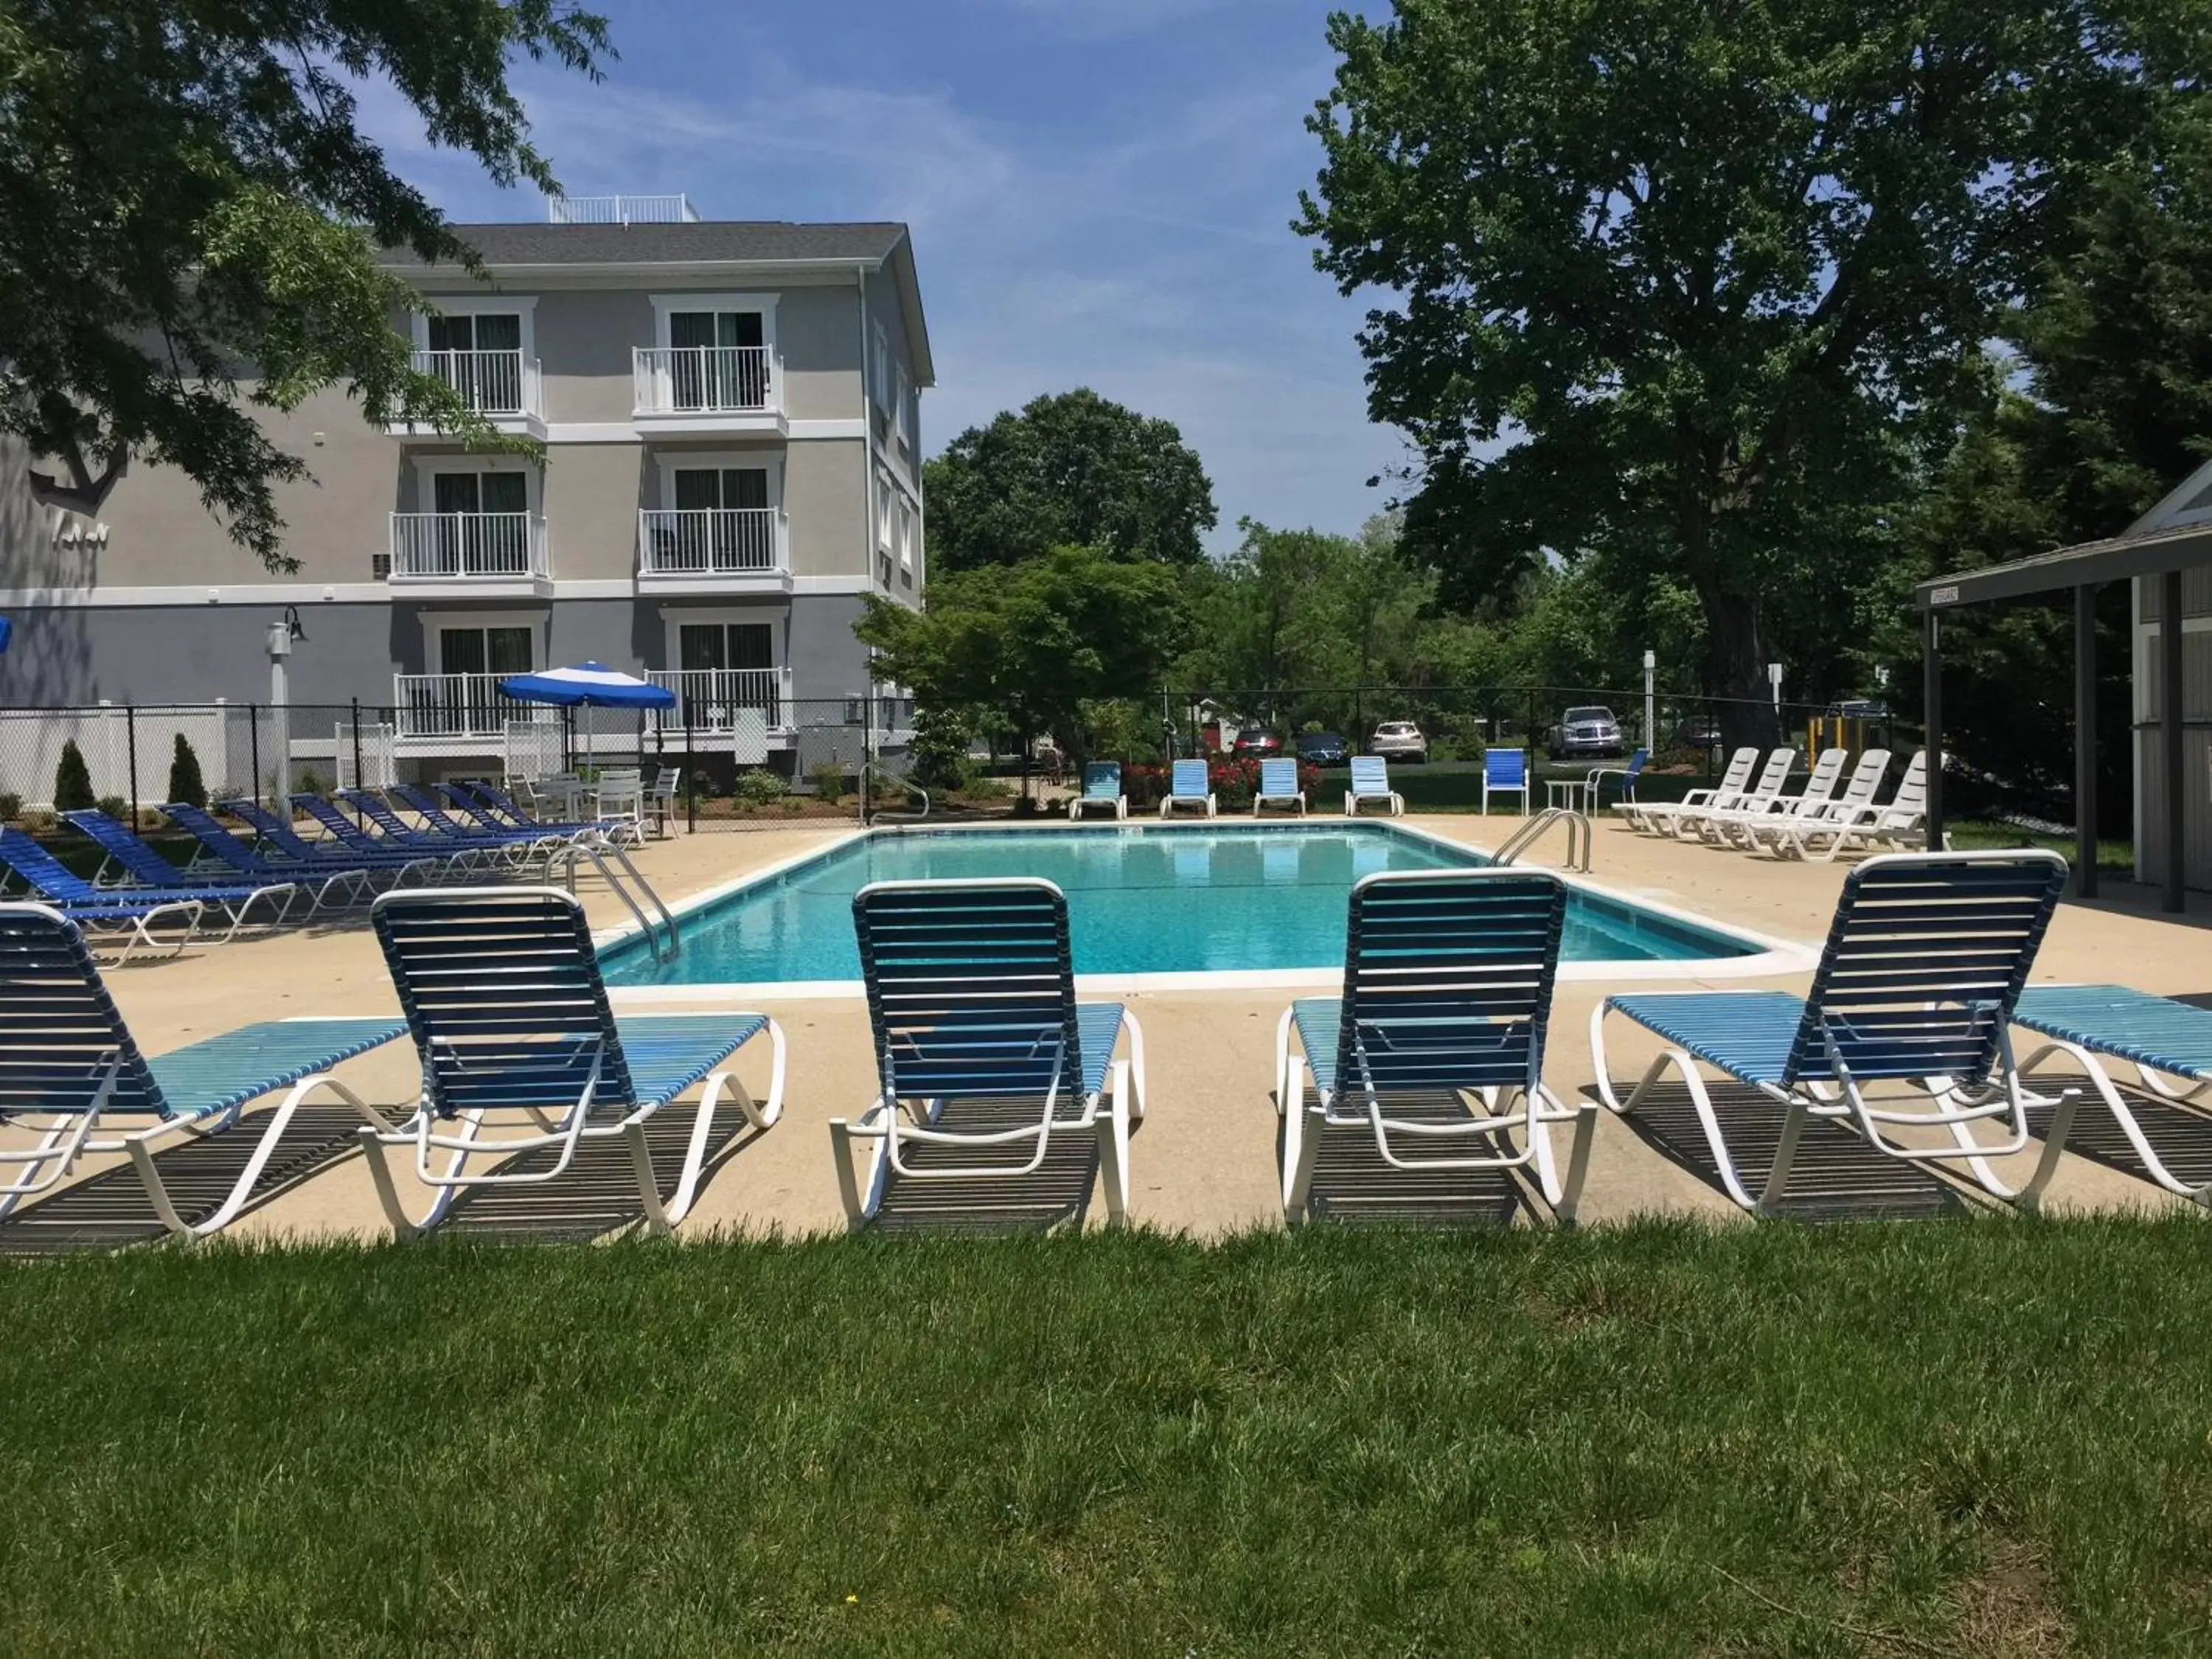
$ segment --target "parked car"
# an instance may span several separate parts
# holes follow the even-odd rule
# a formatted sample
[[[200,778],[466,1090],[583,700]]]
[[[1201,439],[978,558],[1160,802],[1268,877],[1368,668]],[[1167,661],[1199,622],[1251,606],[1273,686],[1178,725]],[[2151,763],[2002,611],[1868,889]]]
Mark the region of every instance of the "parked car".
[[[1571,757],[1620,756],[1624,751],[1622,732],[1619,721],[1611,710],[1596,705],[1566,708],[1559,722],[1551,728],[1547,746],[1550,757],[1555,761]]]
[[[1675,746],[1700,750],[1718,750],[1724,746],[1724,735],[1721,723],[1716,716],[1698,715],[1686,718],[1679,723],[1673,735]]]
[[[1341,767],[1347,763],[1349,757],[1345,739],[1339,734],[1332,732],[1308,733],[1297,740],[1299,757],[1307,763],[1318,767]]]
[[[1831,705],[1829,711],[1832,715],[1879,723],[1889,721],[1892,714],[1887,705],[1878,701],[1863,699],[1843,700]]]
[[[1412,721],[1389,721],[1377,725],[1369,746],[1369,752],[1378,757],[1414,763],[1425,763],[1428,756],[1428,741],[1416,723]]]
[[[1279,734],[1264,727],[1248,726],[1239,732],[1234,741],[1232,752],[1237,756],[1264,758],[1279,755],[1283,747],[1283,741]]]

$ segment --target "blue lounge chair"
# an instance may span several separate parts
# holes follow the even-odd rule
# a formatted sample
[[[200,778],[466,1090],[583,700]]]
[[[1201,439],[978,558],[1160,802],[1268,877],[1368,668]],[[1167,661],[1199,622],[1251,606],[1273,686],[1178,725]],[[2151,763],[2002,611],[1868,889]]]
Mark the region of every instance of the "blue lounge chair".
[[[336,799],[352,808],[386,841],[401,845],[414,844],[470,854],[480,862],[516,870],[532,858],[534,848],[518,831],[493,837],[464,830],[457,825],[434,824],[419,828],[404,822],[383,798],[371,791],[338,790]]]
[[[1217,798],[1208,787],[1208,764],[1205,759],[1176,759],[1171,765],[1170,790],[1160,802],[1159,815],[1163,819],[1171,816],[1175,807],[1185,805],[1200,808],[1206,817],[1212,817],[1217,815]]]
[[[2051,852],[1883,854],[1866,860],[1848,876],[1809,993],[1804,999],[1780,991],[1635,994],[1610,997],[1592,1012],[1591,1042],[1600,1097],[1615,1113],[1632,1113],[1654,1083],[1671,1069],[1685,1085],[1729,1198],[1754,1214],[1771,1214],[1781,1202],[1808,1121],[1825,1118],[1854,1128],[1875,1148],[1908,1163],[1961,1163],[1991,1194],[2033,1206],[2056,1166],[2057,1148],[2051,1144],[2026,1187],[2015,1195],[1999,1180],[1988,1160],[2021,1151],[2027,1140],[2027,1103],[2013,1065],[2008,1026],[2068,873],[2065,860]],[[1784,1123],[1773,1161],[1755,1193],[1739,1175],[1699,1065],[1753,1088],[1782,1109]],[[1651,1030],[1668,1043],[1625,1100],[1616,1097],[1607,1065],[1602,1021],[1613,1012]],[[1942,1131],[1938,1144],[1907,1144],[1885,1133],[1886,1125]],[[2001,1120],[2005,1139],[1996,1145],[1978,1141],[1972,1126],[1985,1119]],[[1869,1085],[1917,1085],[1923,1093],[1869,1097]]]
[[[41,899],[106,945],[119,944],[118,965],[141,949],[178,954],[192,938],[207,905],[197,894],[176,890],[143,891],[123,889],[99,889],[73,872],[24,831],[0,828],[0,861]],[[156,933],[166,927],[177,929],[173,943],[165,947]]]
[[[1269,804],[1292,805],[1302,817],[1307,811],[1306,793],[1298,786],[1297,761],[1291,757],[1261,760],[1259,785],[1253,799],[1253,816],[1259,817],[1262,807]]]
[[[225,916],[230,926],[225,939],[234,937],[258,906],[266,908],[265,925],[273,927],[283,921],[303,896],[300,885],[285,878],[251,884],[240,883],[234,872],[213,878],[207,873],[180,870],[123,823],[95,808],[64,812],[64,819],[101,849],[104,861],[93,883],[102,891],[170,892],[183,890]]]
[[[1068,815],[1071,820],[1081,818],[1094,806],[1107,809],[1118,819],[1127,818],[1127,805],[1123,786],[1122,767],[1119,762],[1093,762],[1085,765],[1081,791],[1068,802]]]
[[[607,836],[618,827],[603,819],[588,822],[557,822],[539,819],[522,807],[507,792],[486,780],[463,781],[455,787],[477,799],[494,827],[522,829],[572,836]]]
[[[332,862],[312,867],[295,859],[279,863],[263,859],[245,840],[229,831],[206,810],[186,803],[168,803],[161,809],[172,821],[193,836],[199,848],[187,877],[225,872],[258,885],[292,884],[307,898],[311,917],[326,909],[345,910],[364,907],[375,890],[374,876],[382,872],[368,866],[340,866]]]
[[[1482,792],[1482,813],[1487,815],[1492,794],[1519,795],[1523,815],[1530,805],[1530,788],[1525,750],[1492,746],[1486,750]]]
[[[399,837],[368,833],[346,816],[331,799],[304,792],[290,797],[293,806],[310,816],[334,845],[353,854],[418,860],[428,858],[440,860],[452,875],[465,875],[478,871],[487,858],[482,845],[459,843],[448,837],[405,830]]]
[[[446,873],[448,865],[445,857],[408,849],[357,847],[331,836],[313,842],[298,835],[290,819],[269,810],[257,801],[240,798],[221,802],[222,810],[252,828],[260,848],[300,865],[303,872],[317,869],[368,872],[372,878],[388,872],[396,885],[411,876],[427,882]]]
[[[1573,1220],[1585,1176],[1595,1109],[1565,1105],[1541,1082],[1545,1043],[1568,898],[1567,886],[1551,872],[1504,868],[1381,873],[1360,879],[1351,894],[1343,988],[1340,996],[1301,999],[1286,1009],[1278,1026],[1276,1101],[1283,1119],[1281,1199],[1288,1219],[1305,1218],[1319,1143],[1328,1128],[1369,1127],[1381,1158],[1392,1168],[1407,1171],[1498,1170],[1532,1166],[1547,1201],[1561,1221]],[[1441,1092],[1480,1102],[1462,1115],[1386,1116],[1391,1096]],[[1550,1142],[1552,1126],[1573,1121],[1577,1130],[1566,1174],[1559,1174]],[[1392,1139],[1448,1142],[1469,1150],[1409,1157]],[[1310,1077],[1319,1102],[1309,1110],[1304,1085]]]
[[[380,1120],[362,1132],[380,1199],[399,1237],[410,1237],[443,1221],[458,1195],[472,1188],[546,1184],[565,1176],[583,1142],[618,1139],[629,1150],[647,1231],[664,1232],[680,1224],[694,1203],[718,1109],[726,1095],[757,1130],[770,1127],[782,1113],[786,1060],[784,1034],[768,1016],[744,1012],[613,1017],[582,908],[572,895],[550,888],[509,887],[384,894],[372,907],[372,920],[422,1063],[422,1091],[416,1114],[402,1124]],[[705,1085],[672,1194],[661,1195],[644,1124],[702,1079]],[[724,1062],[761,1032],[769,1038],[772,1074],[766,1098],[756,1102]],[[400,1200],[388,1155],[398,1147],[412,1148],[414,1177],[434,1194],[423,1215],[411,1218]],[[472,1161],[551,1149],[550,1161],[471,1169]],[[485,1128],[506,1124],[519,1132],[487,1136]]]
[[[2014,1012],[2014,1023],[2050,1040],[2019,1065],[2024,1082],[2054,1054],[2070,1059],[2107,1109],[2149,1178],[2167,1192],[2212,1207],[2212,1179],[2206,1179],[2203,1149],[2212,1146],[2212,1118],[2192,1108],[2212,1085],[2212,1010],[2115,985],[2032,987],[2022,993]],[[2104,1063],[2106,1059],[2128,1061],[2138,1088],[2176,1109],[2173,1127],[2194,1124],[2193,1146],[2184,1147],[2179,1136],[2167,1140],[2164,1155],[2142,1127]],[[2063,1089],[2052,1102],[2054,1114],[2044,1136],[2046,1146],[2063,1145],[2070,1130],[2079,1097],[2075,1090]],[[2198,1179],[2174,1169],[2169,1160],[2185,1149]]]
[[[1356,756],[1350,761],[1350,781],[1345,795],[1343,811],[1346,817],[1357,816],[1363,803],[1372,801],[1382,802],[1390,816],[1403,815],[1406,805],[1401,795],[1391,788],[1387,760],[1378,756]]]
[[[1091,1133],[1097,1139],[1109,1222],[1127,1218],[1129,1127],[1144,1115],[1144,1040],[1136,1019],[1119,1004],[1079,1004],[1075,999],[1066,902],[1060,889],[1041,878],[870,884],[854,896],[854,912],[878,1069],[879,1095],[859,1120],[830,1121],[841,1194],[854,1226],[876,1216],[892,1172],[908,1179],[1019,1179],[1042,1168],[1053,1134]],[[949,1130],[940,1115],[947,1099],[1008,1097],[1042,1101],[1037,1121],[995,1133]],[[924,1168],[904,1161],[903,1149],[916,1143],[980,1148],[1032,1144],[1027,1163]],[[866,1175],[856,1170],[853,1142],[872,1143]],[[1130,1045],[1127,1060],[1112,1059],[1125,1030]]]
[[[391,792],[417,814],[428,830],[465,842],[489,843],[526,849],[531,855],[549,858],[568,842],[566,836],[538,829],[523,830],[465,824],[448,813],[440,798],[418,785],[396,785]]]
[[[76,926],[49,906],[0,903],[0,1120],[36,1139],[0,1151],[0,1217],[64,1180],[87,1154],[127,1152],[164,1226],[179,1236],[204,1237],[221,1230],[241,1210],[301,1102],[326,1089],[358,1108],[358,1098],[325,1072],[399,1035],[399,1021],[380,1018],[286,1020],[248,1026],[148,1060],[137,1046],[108,994]],[[232,1127],[247,1103],[289,1087],[232,1186],[210,1212],[189,1224],[182,1218],[154,1161],[155,1147],[172,1138],[204,1136]],[[105,1138],[99,1131],[114,1119],[134,1120],[139,1126]]]

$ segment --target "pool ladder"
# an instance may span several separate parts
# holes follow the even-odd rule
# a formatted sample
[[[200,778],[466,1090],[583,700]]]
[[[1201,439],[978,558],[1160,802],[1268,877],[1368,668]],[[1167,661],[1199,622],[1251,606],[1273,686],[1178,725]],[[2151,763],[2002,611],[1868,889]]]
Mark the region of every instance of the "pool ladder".
[[[586,841],[572,841],[565,851],[568,890],[575,892],[578,860],[587,860],[629,911],[644,936],[656,964],[677,954],[681,945],[676,921],[655,890],[636,868],[625,849],[611,839],[597,838]],[[647,905],[658,915],[658,924],[647,915]]]
[[[927,818],[931,808],[931,799],[927,790],[908,779],[889,772],[874,762],[865,762],[860,769],[863,784],[868,776],[873,776],[921,800],[921,811],[914,814],[901,814],[901,817]],[[863,813],[863,827],[883,817],[883,808],[878,807]]]
[[[1495,855],[1494,863],[1500,866],[1514,864],[1523,852],[1542,837],[1554,824],[1564,821],[1567,828],[1567,856],[1565,869],[1583,873],[1589,873],[1594,849],[1594,828],[1591,819],[1583,812],[1571,808],[1550,807],[1539,813],[1514,834]]]

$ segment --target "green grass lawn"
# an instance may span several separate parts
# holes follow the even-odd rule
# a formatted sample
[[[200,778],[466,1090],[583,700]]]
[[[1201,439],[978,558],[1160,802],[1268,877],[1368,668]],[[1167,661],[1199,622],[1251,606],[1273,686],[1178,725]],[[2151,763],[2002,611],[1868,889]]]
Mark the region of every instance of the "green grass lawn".
[[[1948,822],[1945,827],[1951,845],[1955,850],[2036,847],[2057,851],[2072,861],[2077,850],[2072,836],[2041,834],[1995,820],[1967,820]],[[2098,844],[2097,865],[2100,873],[2132,880],[2135,872],[2133,843],[2124,840],[2102,840]]]
[[[2,1269],[0,1650],[11,1654],[453,1653],[1792,1654],[2202,1652],[2212,1634],[2212,1234],[2185,1220],[1630,1229],[1563,1234],[1257,1236],[1209,1249],[1151,1236],[605,1248],[155,1251]]]

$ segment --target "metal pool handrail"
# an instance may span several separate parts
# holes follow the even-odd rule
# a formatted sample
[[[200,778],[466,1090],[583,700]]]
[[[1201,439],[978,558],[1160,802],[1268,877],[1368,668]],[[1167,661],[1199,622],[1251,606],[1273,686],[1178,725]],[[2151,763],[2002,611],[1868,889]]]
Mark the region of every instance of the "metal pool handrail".
[[[1559,822],[1565,821],[1567,825],[1567,858],[1565,868],[1582,873],[1589,873],[1594,849],[1594,827],[1588,815],[1573,809],[1551,806],[1537,815],[1512,836],[1498,852],[1493,861],[1500,866],[1514,864],[1518,856]]]

